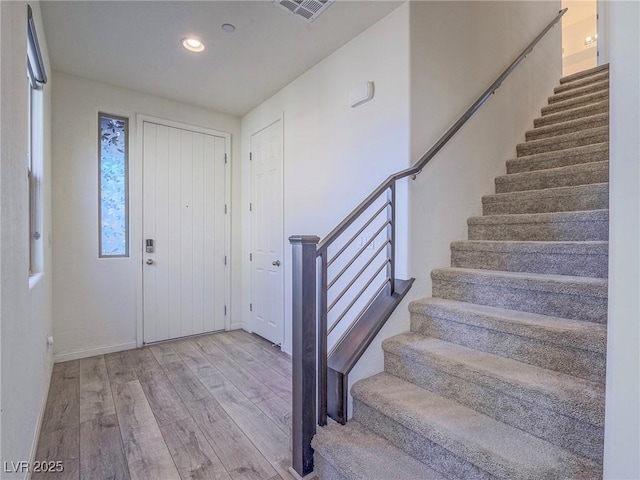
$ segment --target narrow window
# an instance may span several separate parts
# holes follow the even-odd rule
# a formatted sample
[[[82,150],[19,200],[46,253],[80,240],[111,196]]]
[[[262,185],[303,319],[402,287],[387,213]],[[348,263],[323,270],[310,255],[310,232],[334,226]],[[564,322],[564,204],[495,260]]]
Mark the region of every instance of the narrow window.
[[[99,113],[99,237],[99,257],[129,257],[128,220],[128,119],[110,114]]]
[[[42,190],[44,182],[43,153],[44,132],[43,127],[43,89],[47,81],[47,77],[43,60],[40,49],[31,7],[27,5],[27,70],[26,74],[27,94],[27,173],[29,197],[28,222],[29,226],[29,273],[32,275],[43,271],[43,242],[42,238],[43,220],[43,209]]]

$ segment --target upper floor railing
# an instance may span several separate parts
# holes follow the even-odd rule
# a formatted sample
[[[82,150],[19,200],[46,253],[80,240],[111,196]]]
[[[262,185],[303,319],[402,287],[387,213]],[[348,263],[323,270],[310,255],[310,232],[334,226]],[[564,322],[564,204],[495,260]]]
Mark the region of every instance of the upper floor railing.
[[[292,428],[293,468],[301,478],[313,471],[313,453],[311,441],[318,425],[326,425],[328,415],[343,423],[346,421],[347,375],[357,360],[411,286],[412,281],[395,279],[396,221],[396,187],[398,181],[407,177],[415,178],[431,160],[501,85],[514,69],[520,64],[539,42],[560,20],[568,9],[564,8],[537,36],[437,142],[412,166],[390,176],[365,199],[322,240],[316,236],[290,236],[293,252],[293,395]]]

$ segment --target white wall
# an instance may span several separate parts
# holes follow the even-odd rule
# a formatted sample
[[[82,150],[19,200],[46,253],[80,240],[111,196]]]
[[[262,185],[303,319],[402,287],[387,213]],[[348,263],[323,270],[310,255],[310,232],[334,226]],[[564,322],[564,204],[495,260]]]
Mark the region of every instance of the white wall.
[[[634,2],[610,2],[608,11],[610,67],[610,211],[609,300],[607,353],[604,478],[614,480],[640,479],[640,211],[640,71],[640,3]]]
[[[1,159],[4,158],[4,153],[2,139],[2,133],[4,129],[4,125],[1,120],[2,118],[2,103],[5,101],[1,94],[2,90],[2,70],[3,72],[2,63],[0,60],[0,199],[3,191],[2,184],[2,163]],[[2,429],[2,415],[1,411],[2,397],[2,366],[1,357],[2,351],[1,338],[0,340],[0,460],[4,458],[2,455],[2,437],[1,433]],[[0,273],[2,269],[3,259],[2,253],[2,233],[3,229],[2,222],[3,217],[0,209]],[[2,283],[0,280],[0,328],[1,330],[2,294]],[[4,51],[2,47],[3,43],[2,40],[1,29],[0,32],[0,58],[2,58],[1,53]],[[2,24],[2,8],[0,8],[0,28]]]
[[[597,33],[597,13],[598,8],[596,0],[562,0],[562,8],[569,8],[562,20],[563,75],[567,76],[596,66],[598,62],[597,52],[598,48],[597,42],[588,45],[584,43],[586,36],[592,36]]]
[[[532,122],[560,77],[560,32],[557,28],[521,66],[470,122],[432,161],[415,181],[409,180],[409,277],[417,278],[415,284],[348,377],[350,385],[361,379],[383,370],[382,340],[409,330],[408,303],[414,299],[431,296],[430,270],[450,264],[450,241],[466,238],[466,218],[481,213],[481,195],[493,192],[493,178],[505,171],[505,161],[514,154],[516,141],[524,141],[524,131],[532,127]],[[415,163],[497,77],[521,51],[558,12],[560,2],[431,2],[415,1],[410,3],[410,139],[411,163]]]
[[[2,461],[32,460],[35,450],[39,427],[48,389],[52,359],[52,355],[46,344],[46,339],[52,332],[51,294],[52,282],[50,237],[51,233],[51,164],[50,145],[52,76],[49,67],[48,53],[38,2],[30,2],[49,79],[43,91],[44,131],[43,160],[44,174],[43,195],[43,239],[44,243],[43,273],[36,279],[29,280],[28,211],[28,188],[26,172],[27,142],[26,34],[27,8],[26,2],[0,2],[1,19],[0,38],[0,84],[0,135],[2,139],[0,169],[0,293],[1,347]],[[24,474],[3,474],[2,478],[24,478]]]
[[[284,115],[284,223],[285,255],[285,329],[283,350],[291,353],[291,249],[287,240],[290,235],[299,234],[324,236],[390,174],[408,165],[409,102],[408,87],[408,8],[405,4],[318,64],[244,117],[242,121],[242,153],[243,205],[248,205],[250,194],[250,177],[249,156],[251,135]],[[375,98],[355,109],[348,106],[348,91],[363,81],[375,81]],[[250,329],[250,264],[246,261],[243,270],[243,317],[246,329]],[[406,244],[406,217],[401,210],[397,233],[400,252]],[[243,236],[243,258],[249,259],[250,237],[248,233]],[[251,230],[249,213],[245,207],[243,211],[243,233]],[[401,278],[406,274],[406,260],[401,259],[397,276]]]
[[[467,239],[467,217],[481,214],[481,195],[494,193],[494,177],[506,173],[506,160],[514,157],[516,143],[524,141],[525,130],[533,128],[533,123],[561,76],[561,28],[555,27],[539,44],[467,124],[427,166],[419,177],[410,184],[411,275],[417,279],[409,295],[413,298],[431,296],[431,269],[450,266],[450,241]],[[411,153],[415,162],[459,117],[558,13],[561,2],[501,2],[483,1],[461,2],[418,2],[411,2]]]
[[[232,179],[232,206],[238,203],[240,190],[236,185],[239,171],[239,119],[197,107],[57,72],[53,96],[53,180],[55,187],[53,195],[54,235],[54,327],[56,339],[55,355],[57,361],[136,347],[137,302],[142,266],[141,209],[141,164],[136,143],[136,114],[142,114],[232,133],[231,171]],[[130,258],[98,259],[98,174],[97,131],[98,111],[129,117],[130,153]],[[235,246],[240,244],[239,212],[232,209],[232,286],[233,299],[230,312],[232,319],[239,315],[240,281],[240,267]]]

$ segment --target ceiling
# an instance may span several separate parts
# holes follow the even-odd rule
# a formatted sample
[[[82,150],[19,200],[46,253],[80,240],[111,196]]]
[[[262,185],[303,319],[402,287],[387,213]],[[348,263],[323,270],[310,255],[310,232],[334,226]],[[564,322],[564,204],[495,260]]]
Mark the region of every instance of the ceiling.
[[[402,1],[353,1],[337,0],[312,23],[308,24],[269,1],[237,1],[45,1],[40,3],[51,63],[54,70],[88,78],[204,107],[236,116],[242,116],[400,5]],[[195,35],[204,42],[206,49],[201,53],[187,52],[179,41],[187,35]],[[220,27],[225,23],[232,23],[236,28],[235,33],[224,33]]]

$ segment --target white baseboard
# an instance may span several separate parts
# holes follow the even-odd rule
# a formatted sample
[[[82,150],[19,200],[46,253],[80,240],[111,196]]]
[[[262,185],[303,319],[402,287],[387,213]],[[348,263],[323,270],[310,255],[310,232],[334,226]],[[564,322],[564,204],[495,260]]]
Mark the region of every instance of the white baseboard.
[[[74,360],[110,353],[137,348],[136,341],[121,344],[78,350],[70,352],[56,353],[54,355],[54,363],[58,363],[66,361]]]
[[[53,368],[53,362],[49,365],[47,377],[47,383],[41,403],[40,411],[38,417],[30,454],[30,465],[33,465],[36,460],[37,451],[40,435],[48,398]],[[30,480],[32,473],[30,468],[25,479]]]

